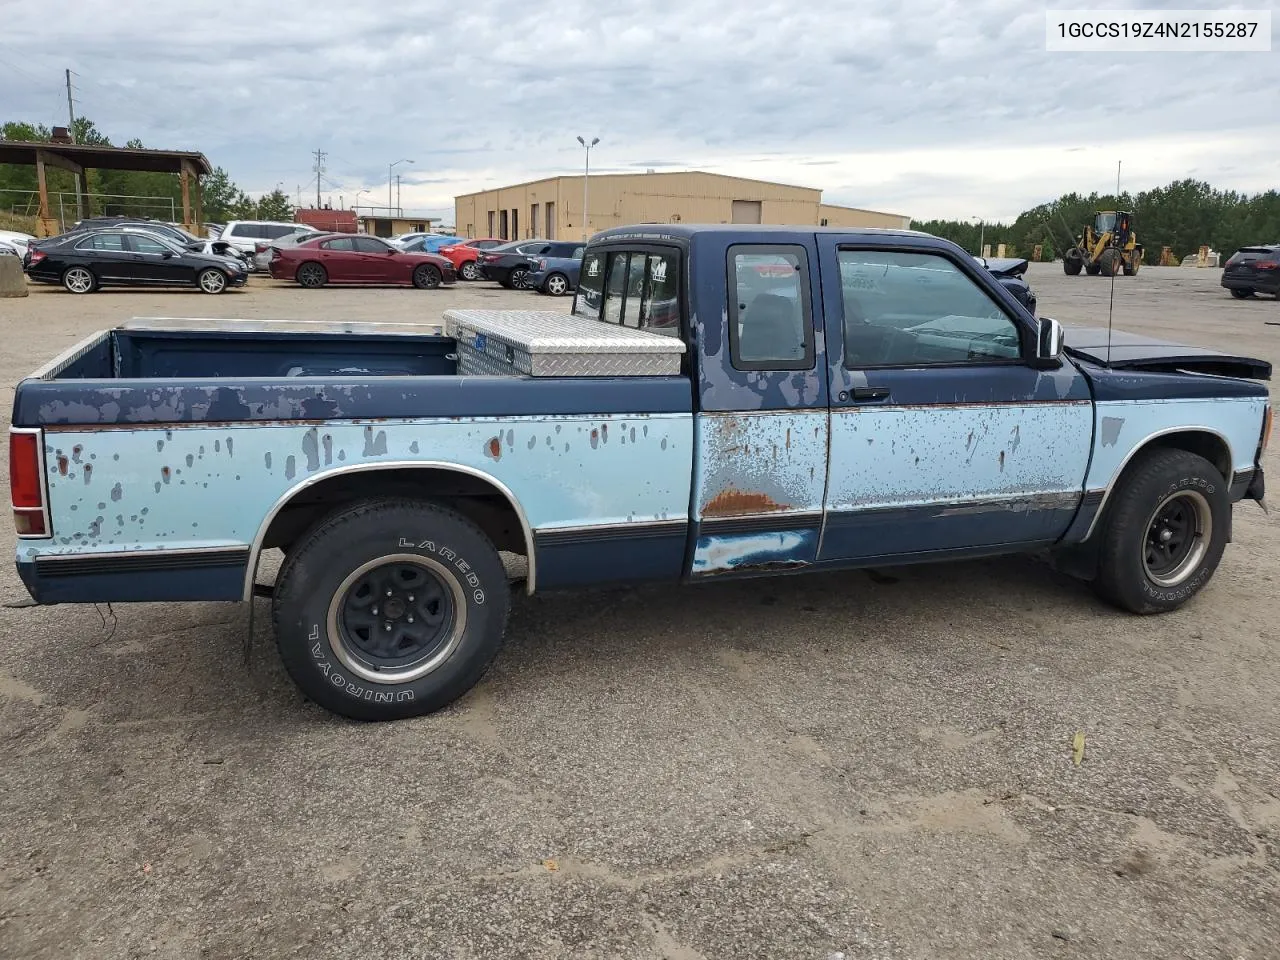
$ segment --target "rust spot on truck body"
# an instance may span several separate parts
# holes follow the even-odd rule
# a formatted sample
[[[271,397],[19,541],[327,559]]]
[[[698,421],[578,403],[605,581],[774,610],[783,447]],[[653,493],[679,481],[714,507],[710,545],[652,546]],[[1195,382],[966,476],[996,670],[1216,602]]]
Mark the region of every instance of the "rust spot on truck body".
[[[502,454],[501,441],[499,437],[495,436],[488,441],[487,448],[487,455],[495,461],[500,459]]]
[[[779,512],[789,509],[786,505],[778,503],[765,493],[744,491],[732,487],[724,490],[706,504],[702,514],[706,517],[724,517]]]

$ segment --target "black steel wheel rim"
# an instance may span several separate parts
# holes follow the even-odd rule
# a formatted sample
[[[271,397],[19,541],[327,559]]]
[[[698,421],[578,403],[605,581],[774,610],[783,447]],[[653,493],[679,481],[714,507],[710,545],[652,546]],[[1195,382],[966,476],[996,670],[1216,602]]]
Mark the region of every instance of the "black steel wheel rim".
[[[1167,497],[1155,510],[1148,525],[1144,543],[1144,565],[1149,578],[1161,586],[1175,586],[1190,576],[1199,565],[1207,549],[1212,520],[1206,500],[1198,492],[1188,491]]]
[[[413,561],[398,560],[369,567],[349,584],[339,602],[338,621],[339,639],[350,654],[374,671],[405,672],[429,659],[448,643],[453,634],[456,616],[453,591],[430,569]]]

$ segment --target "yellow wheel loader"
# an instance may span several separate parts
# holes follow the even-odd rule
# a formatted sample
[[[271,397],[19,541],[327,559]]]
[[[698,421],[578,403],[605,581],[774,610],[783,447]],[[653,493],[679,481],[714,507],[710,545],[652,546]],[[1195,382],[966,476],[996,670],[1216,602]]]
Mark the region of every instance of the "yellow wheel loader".
[[[1092,224],[1086,226],[1080,236],[1075,239],[1074,245],[1066,250],[1063,258],[1064,272],[1068,275],[1078,275],[1082,270],[1089,275],[1113,276],[1122,271],[1127,276],[1136,275],[1142,260],[1143,246],[1137,242],[1133,214],[1129,212],[1098,211]]]

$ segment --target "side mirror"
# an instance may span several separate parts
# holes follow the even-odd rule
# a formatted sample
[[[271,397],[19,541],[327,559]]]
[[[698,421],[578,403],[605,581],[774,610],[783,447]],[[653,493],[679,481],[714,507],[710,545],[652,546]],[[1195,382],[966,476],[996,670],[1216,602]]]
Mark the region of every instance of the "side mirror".
[[[1060,365],[1064,342],[1064,331],[1062,326],[1057,320],[1047,317],[1040,317],[1037,323],[1037,330],[1035,356],[1036,366],[1043,368],[1052,368]]]
[[[174,253],[167,249],[162,252],[162,258],[166,259],[170,259],[174,257]]]

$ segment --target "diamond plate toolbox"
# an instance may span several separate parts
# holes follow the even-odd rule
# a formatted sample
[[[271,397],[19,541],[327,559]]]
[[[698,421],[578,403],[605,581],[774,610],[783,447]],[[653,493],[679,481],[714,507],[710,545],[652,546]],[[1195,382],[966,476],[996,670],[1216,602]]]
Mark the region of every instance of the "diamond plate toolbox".
[[[678,375],[685,346],[680,339],[560,313],[541,311],[498,311],[451,309],[444,312],[445,333],[458,341],[459,373],[475,375],[505,374],[539,376],[649,376]]]

